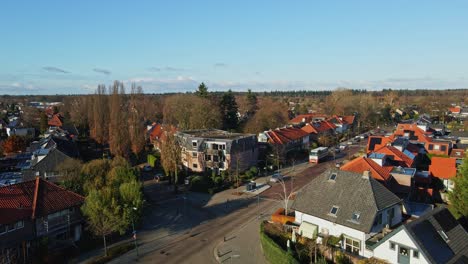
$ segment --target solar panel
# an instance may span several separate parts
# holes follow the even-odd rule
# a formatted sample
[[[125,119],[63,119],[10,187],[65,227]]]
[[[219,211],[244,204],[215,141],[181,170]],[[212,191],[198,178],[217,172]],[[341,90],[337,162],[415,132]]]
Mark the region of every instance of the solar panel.
[[[458,225],[458,223],[455,219],[449,212],[448,210],[443,210],[437,213],[433,216],[442,228],[444,232],[448,232],[449,231]]]
[[[373,150],[375,149],[375,145],[377,144],[381,144],[382,140],[382,138],[371,138],[369,144],[369,150]]]
[[[412,159],[416,158],[415,157],[414,154],[405,149],[403,152],[405,155]]]

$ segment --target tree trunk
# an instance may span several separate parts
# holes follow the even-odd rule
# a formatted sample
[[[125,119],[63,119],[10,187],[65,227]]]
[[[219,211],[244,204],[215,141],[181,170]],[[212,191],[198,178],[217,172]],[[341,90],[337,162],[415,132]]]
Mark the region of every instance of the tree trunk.
[[[176,193],[177,195],[178,189],[178,185],[177,187],[178,181],[178,176],[177,163],[175,167],[174,180],[174,193]]]
[[[108,255],[107,250],[106,237],[107,236],[103,235],[104,249],[104,254],[107,258]]]

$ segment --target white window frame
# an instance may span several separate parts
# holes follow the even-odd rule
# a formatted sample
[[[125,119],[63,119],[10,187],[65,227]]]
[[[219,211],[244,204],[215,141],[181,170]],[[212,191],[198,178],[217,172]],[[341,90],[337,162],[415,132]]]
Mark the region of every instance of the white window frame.
[[[337,206],[333,205],[329,212],[329,215],[334,216],[336,217],[339,210],[339,206]],[[336,212],[335,213],[331,212],[335,209],[336,209]]]
[[[361,240],[354,238],[346,236],[344,236],[344,243],[343,243],[345,251],[350,252],[348,251],[347,250],[347,245],[349,245],[351,247],[351,251],[350,253],[358,255],[360,255],[361,247]],[[358,242],[358,246],[356,246],[355,247],[354,242]],[[347,241],[347,240],[351,240],[351,244],[348,244]],[[355,249],[357,249],[357,252],[354,252]]]

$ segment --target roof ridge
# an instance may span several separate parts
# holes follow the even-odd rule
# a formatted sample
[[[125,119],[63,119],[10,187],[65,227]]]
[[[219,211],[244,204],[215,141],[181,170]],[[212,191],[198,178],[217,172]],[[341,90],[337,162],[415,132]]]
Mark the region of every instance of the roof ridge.
[[[37,206],[37,201],[39,189],[40,181],[40,177],[37,177],[36,175],[35,183],[35,187],[33,200],[32,209],[32,219],[36,218],[35,217]]]

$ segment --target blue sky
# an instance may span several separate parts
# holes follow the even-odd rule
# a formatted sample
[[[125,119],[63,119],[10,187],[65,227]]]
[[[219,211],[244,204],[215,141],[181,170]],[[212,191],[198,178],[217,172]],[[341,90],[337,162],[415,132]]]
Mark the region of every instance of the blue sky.
[[[0,11],[0,94],[71,94],[92,92],[98,84],[109,84],[114,80],[137,83],[150,93],[186,91],[194,90],[201,81],[206,82],[211,90],[283,90],[302,89],[319,90],[346,87],[356,89],[424,89],[468,88],[468,1],[240,1],[109,1],[26,1],[2,1]]]

